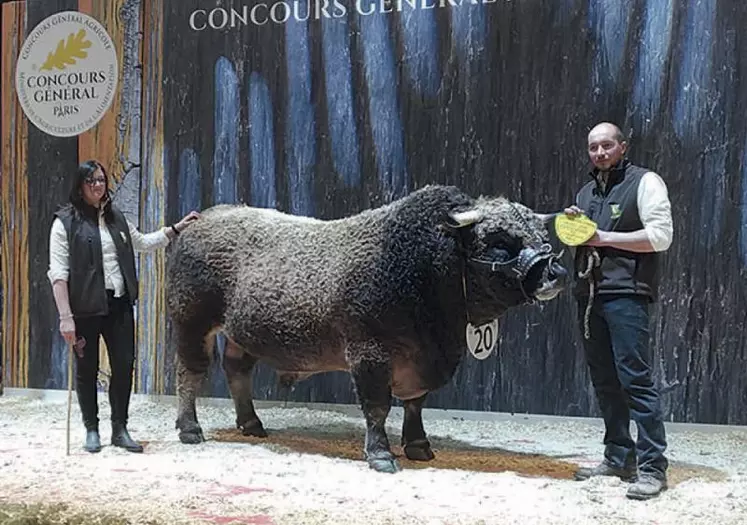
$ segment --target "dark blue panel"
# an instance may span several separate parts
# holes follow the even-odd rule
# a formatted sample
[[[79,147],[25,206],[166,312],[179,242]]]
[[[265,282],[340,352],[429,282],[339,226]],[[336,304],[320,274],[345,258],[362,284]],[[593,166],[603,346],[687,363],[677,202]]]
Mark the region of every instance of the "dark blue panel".
[[[398,14],[404,37],[402,61],[407,81],[419,97],[426,99],[431,99],[437,96],[441,80],[441,70],[438,60],[439,39],[438,38],[435,11],[431,9],[426,10],[406,8]],[[484,17],[477,35],[484,41],[485,33]],[[454,21],[459,24],[460,28],[465,25],[460,18]],[[459,46],[462,50],[468,43],[464,42]],[[474,8],[459,11],[473,11]]]
[[[192,210],[197,210],[201,209],[201,177],[199,159],[195,151],[191,148],[186,148],[181,153],[179,160],[179,174],[178,178],[179,196],[179,212],[180,216],[184,216]]]
[[[645,7],[644,24],[638,51],[638,58],[631,104],[632,124],[642,133],[646,133],[654,124],[658,116],[667,80],[667,72],[666,67],[672,39],[672,32],[674,12],[674,0],[647,0]]]
[[[689,215],[699,217],[697,225],[699,229],[697,236],[698,245],[705,250],[718,243],[722,233],[722,225],[727,178],[726,169],[727,149],[719,148],[703,154],[703,176],[698,180],[699,190],[693,194],[697,197],[694,202],[694,209],[689,210]],[[707,256],[706,252],[701,252],[702,256]]]
[[[698,0],[688,2],[678,52],[678,63],[679,74],[676,81],[674,96],[674,128],[681,140],[696,141],[702,136],[703,126],[708,121],[708,98],[712,88],[712,47],[715,36],[714,27],[716,8],[716,0]]]
[[[252,73],[249,78],[248,97],[249,119],[249,151],[251,162],[251,204],[255,206],[273,208],[277,206],[275,171],[275,155],[273,135],[273,109],[269,90],[266,82],[258,73]]]
[[[349,28],[346,18],[336,19],[326,18],[321,21],[323,34],[322,38],[327,116],[331,143],[333,167],[347,186],[357,186],[360,182],[361,177],[359,160],[358,125],[354,109]]]
[[[385,200],[389,200],[405,195],[409,185],[406,169],[402,122],[397,98],[398,80],[392,41],[389,28],[390,17],[379,13],[366,16],[359,16],[359,21],[363,51],[365,79],[368,97],[368,107],[381,191]]]
[[[576,13],[576,10],[579,3],[585,3],[586,0],[556,0],[547,6],[554,8],[554,25],[564,27],[571,23]]]
[[[743,266],[747,267],[747,139],[743,147],[742,158],[741,185],[742,190],[741,211],[741,258]]]
[[[52,340],[52,351],[50,357],[50,374],[47,378],[43,388],[49,389],[62,388],[67,388],[68,375],[67,372],[69,352],[68,347],[59,330],[55,330]]]
[[[316,161],[316,149],[314,111],[312,96],[310,54],[307,21],[291,21],[286,24],[286,50],[288,97],[286,132],[287,169],[290,201],[290,212],[297,215],[314,216],[313,196],[314,180],[314,168]]]
[[[233,64],[226,57],[219,57],[215,65],[215,112],[214,116],[215,128],[213,164],[214,203],[237,203],[237,195],[236,184],[238,172],[238,128],[240,113],[239,84]]]
[[[625,47],[631,10],[631,3],[618,0],[589,0],[589,24],[597,42],[595,59],[592,70],[593,84],[602,83],[601,87],[612,88],[618,80],[625,58]]]
[[[450,11],[452,27],[452,41],[457,53],[461,67],[465,68],[467,63],[473,61],[484,53],[487,42],[487,33],[486,6],[482,4],[470,5],[465,4],[461,6],[451,6]]]

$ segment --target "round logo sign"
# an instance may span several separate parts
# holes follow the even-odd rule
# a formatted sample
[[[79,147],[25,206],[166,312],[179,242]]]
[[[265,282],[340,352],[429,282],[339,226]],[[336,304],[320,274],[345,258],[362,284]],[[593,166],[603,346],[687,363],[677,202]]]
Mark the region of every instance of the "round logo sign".
[[[95,126],[109,108],[114,98],[118,80],[118,62],[114,43],[102,25],[92,17],[76,11],[58,12],[40,22],[27,37],[19,55],[16,68],[16,91],[21,105],[28,119],[39,129],[53,136],[64,137],[75,136]]]

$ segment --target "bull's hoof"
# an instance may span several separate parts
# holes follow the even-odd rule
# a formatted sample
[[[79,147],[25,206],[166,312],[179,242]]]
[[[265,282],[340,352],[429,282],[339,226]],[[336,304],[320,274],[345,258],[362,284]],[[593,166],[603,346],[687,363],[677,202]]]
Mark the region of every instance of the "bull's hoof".
[[[252,436],[256,437],[263,438],[267,437],[268,435],[262,424],[260,420],[256,420],[240,426],[243,436]]]
[[[405,445],[404,449],[405,455],[408,459],[415,461],[429,461],[434,459],[434,453],[433,453],[429,442],[426,438],[425,440],[417,440]]]
[[[368,463],[370,468],[378,472],[387,473],[395,473],[400,472],[401,468],[399,464],[392,454],[388,457],[384,456],[375,458],[369,458]]]
[[[179,438],[182,444],[198,444],[204,442],[205,440],[201,430],[197,431],[193,431],[187,432],[183,431],[179,433]]]

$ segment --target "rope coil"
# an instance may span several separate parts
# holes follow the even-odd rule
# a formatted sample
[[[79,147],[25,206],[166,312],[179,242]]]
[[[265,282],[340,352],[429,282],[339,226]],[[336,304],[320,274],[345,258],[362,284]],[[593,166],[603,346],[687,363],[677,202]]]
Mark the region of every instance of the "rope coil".
[[[590,321],[590,316],[595,294],[595,282],[592,274],[593,268],[600,266],[600,257],[597,250],[593,249],[588,252],[587,259],[586,268],[584,271],[578,272],[578,277],[581,279],[589,279],[590,292],[584,315],[584,336],[586,340],[590,339],[590,329],[589,325]]]

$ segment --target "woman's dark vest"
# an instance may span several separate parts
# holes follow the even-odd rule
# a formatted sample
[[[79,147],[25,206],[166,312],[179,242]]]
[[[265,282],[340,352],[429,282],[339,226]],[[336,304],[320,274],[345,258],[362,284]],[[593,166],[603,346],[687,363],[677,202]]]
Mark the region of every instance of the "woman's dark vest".
[[[597,223],[599,229],[607,231],[626,232],[636,231],[644,227],[639,215],[637,200],[638,196],[638,189],[641,179],[649,170],[636,166],[625,160],[610,171],[606,187],[603,191],[597,179],[598,175],[596,171],[592,171],[590,175],[594,178],[578,192],[576,203],[586,214],[589,218]],[[654,301],[657,295],[657,279],[658,253],[640,253],[622,250],[610,247],[596,247],[600,257],[600,266],[594,269],[593,274],[596,284],[596,293],[600,295],[615,294],[630,294],[644,296]],[[579,247],[575,258],[576,272],[586,270],[588,247]],[[587,280],[579,279],[576,273],[575,292],[577,296],[588,296],[590,288]]]
[[[91,207],[87,207],[82,211],[76,211],[71,205],[56,211],[55,216],[61,220],[66,230],[69,249],[69,264],[68,291],[71,310],[75,317],[105,316],[108,312],[108,299],[105,287],[101,242],[98,219],[98,211]],[[113,219],[107,226],[116,248],[119,266],[131,304],[137,300],[138,288],[134,253],[126,219],[120,211],[112,205],[111,212]]]

